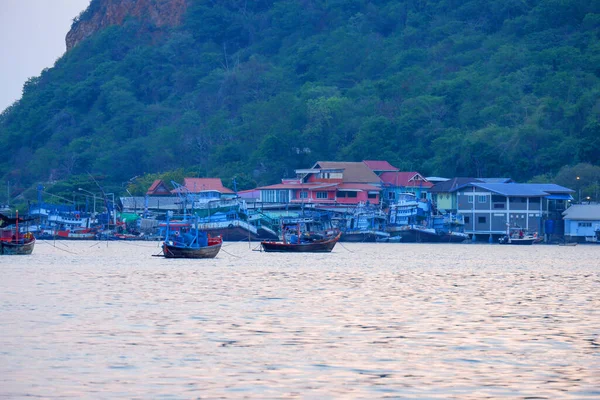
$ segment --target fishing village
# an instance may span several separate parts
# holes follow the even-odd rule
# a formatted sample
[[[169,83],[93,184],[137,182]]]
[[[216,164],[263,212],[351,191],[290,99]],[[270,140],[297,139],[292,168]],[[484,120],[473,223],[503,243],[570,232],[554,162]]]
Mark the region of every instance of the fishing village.
[[[216,256],[223,241],[237,242],[241,241],[260,242],[263,251],[330,252],[337,242],[438,243],[557,244],[600,243],[600,205],[578,202],[574,190],[554,184],[517,183],[508,178],[453,178],[425,177],[415,171],[403,172],[386,161],[366,160],[361,162],[317,162],[310,168],[296,170],[297,179],[282,179],[281,183],[240,191],[226,187],[219,178],[185,178],[182,183],[155,180],[144,196],[120,196],[110,192],[110,197],[99,187],[98,193],[78,188],[85,201],[71,204],[55,204],[44,199],[43,187],[39,186],[38,201],[30,203],[28,213],[22,217],[2,214],[2,254],[31,254],[35,240],[147,240],[164,241],[163,251],[166,257],[193,258],[208,258]]]

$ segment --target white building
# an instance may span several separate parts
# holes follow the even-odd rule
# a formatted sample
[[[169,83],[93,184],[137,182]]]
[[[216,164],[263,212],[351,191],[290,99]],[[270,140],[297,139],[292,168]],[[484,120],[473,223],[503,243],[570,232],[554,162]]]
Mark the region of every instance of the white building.
[[[562,213],[565,225],[565,238],[567,241],[580,242],[593,242],[597,241],[596,231],[600,229],[600,204],[577,204],[570,207]]]

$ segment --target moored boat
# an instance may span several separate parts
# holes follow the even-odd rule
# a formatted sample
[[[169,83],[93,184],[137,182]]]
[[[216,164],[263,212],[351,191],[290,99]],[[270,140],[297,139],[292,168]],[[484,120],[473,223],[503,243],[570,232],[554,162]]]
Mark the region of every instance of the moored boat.
[[[499,244],[522,245],[531,245],[539,241],[537,234],[526,233],[523,229],[519,228],[510,228],[507,223],[507,230],[506,234],[499,239]]]
[[[289,242],[285,241],[262,241],[261,243],[262,249],[266,252],[331,252],[341,236],[341,232],[334,234],[324,236],[317,234],[312,234],[307,233],[303,234],[298,238]]]
[[[32,254],[36,240],[33,234],[30,232],[21,233],[19,227],[19,222],[24,222],[28,220],[19,218],[17,211],[16,218],[10,218],[0,214],[0,227],[4,228],[0,231],[0,255],[28,255]],[[9,226],[14,224],[15,228],[10,228]]]
[[[222,237],[206,237],[206,242],[202,244],[202,238],[200,237],[199,241],[193,241],[189,242],[174,240],[170,240],[163,242],[163,252],[165,258],[191,258],[195,259],[206,258],[215,258],[222,246]]]
[[[344,217],[339,227],[342,232],[340,242],[374,242],[383,240],[390,237],[389,233],[385,232],[385,228],[387,216],[384,212],[377,208],[361,204],[351,213]]]
[[[268,252],[331,252],[336,244],[340,239],[342,232],[337,229],[332,227],[330,218],[326,215],[315,214],[311,216],[306,215],[296,218],[286,218],[282,220],[281,232],[282,233],[280,241],[269,240],[261,241],[261,247],[263,251]]]
[[[218,254],[221,248],[223,240],[221,236],[211,237],[207,232],[194,228],[189,228],[190,225],[185,222],[176,224],[176,231],[170,231],[170,223],[167,218],[167,225],[166,236],[162,246],[164,258],[188,258],[192,259],[213,258]]]
[[[16,237],[10,240],[0,240],[0,255],[28,255],[32,254],[35,245],[36,239],[31,233],[27,233],[19,238]]]

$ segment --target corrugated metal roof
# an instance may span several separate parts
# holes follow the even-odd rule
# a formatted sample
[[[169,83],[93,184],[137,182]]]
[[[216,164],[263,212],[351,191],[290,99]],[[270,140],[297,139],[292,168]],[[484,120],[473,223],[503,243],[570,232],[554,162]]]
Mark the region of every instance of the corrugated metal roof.
[[[450,193],[472,182],[483,182],[477,178],[463,177],[456,177],[449,180],[443,182],[437,183],[428,191],[431,193]]]
[[[472,183],[473,186],[503,195],[508,196],[535,197],[543,197],[552,193],[572,193],[575,191],[555,184],[540,184],[518,183]]]
[[[600,221],[600,205],[596,204],[577,204],[570,207],[562,213],[563,219],[568,220],[579,220],[596,221]]]
[[[216,191],[222,193],[227,193],[229,194],[234,193],[231,189],[224,187],[220,178],[184,178],[184,187],[191,193],[198,193],[208,191]],[[171,192],[176,194],[177,190],[176,189]]]
[[[484,182],[487,183],[513,183],[514,181],[510,178],[500,178],[496,177],[498,178],[478,178],[479,180]]]

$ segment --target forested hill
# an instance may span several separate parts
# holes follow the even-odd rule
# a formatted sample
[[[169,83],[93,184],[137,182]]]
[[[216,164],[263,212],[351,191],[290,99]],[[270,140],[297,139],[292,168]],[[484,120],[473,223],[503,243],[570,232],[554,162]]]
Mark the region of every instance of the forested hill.
[[[23,98],[0,115],[0,144],[3,151],[0,176],[22,188],[40,181],[59,180],[89,172],[121,183],[137,175],[183,169],[188,175],[221,177],[228,186],[233,176],[242,187],[276,182],[319,160],[344,160],[383,159],[404,170],[417,170],[426,175],[457,176],[502,176],[524,181],[540,175],[552,176],[564,166],[582,162],[600,165],[600,3],[596,0],[280,0],[252,0],[188,1],[132,0],[128,3],[178,3],[186,8],[173,24],[160,23],[148,13],[123,15],[119,24],[109,24],[89,34],[57,61],[54,67],[26,81]],[[73,29],[103,13],[111,0],[92,0],[88,10],[75,20]]]

